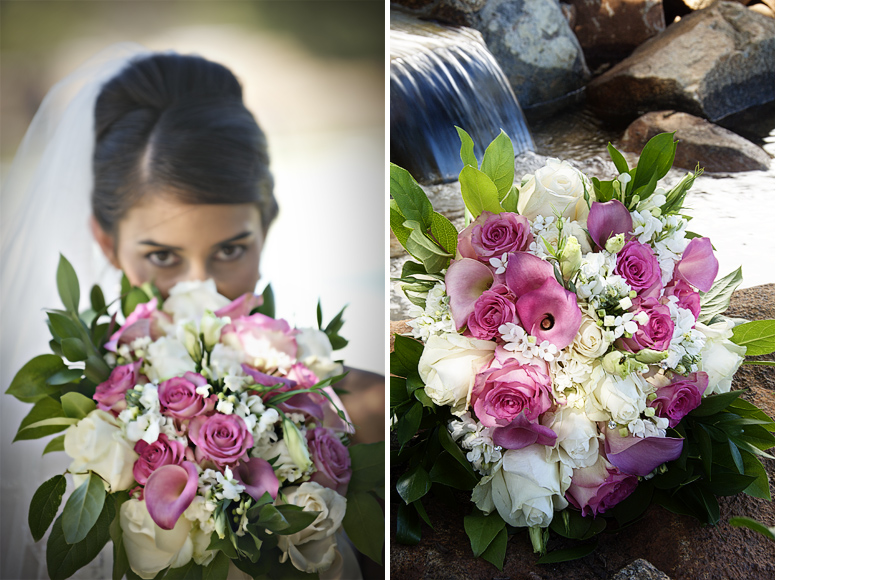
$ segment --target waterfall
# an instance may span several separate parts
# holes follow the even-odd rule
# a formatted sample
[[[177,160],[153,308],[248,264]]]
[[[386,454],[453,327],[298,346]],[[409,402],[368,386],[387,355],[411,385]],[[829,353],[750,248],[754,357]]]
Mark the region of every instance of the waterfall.
[[[523,113],[505,75],[486,46],[479,32],[471,28],[446,26],[413,18],[391,10],[390,21],[390,161],[406,169],[421,183],[454,182],[463,166],[459,157],[460,141],[454,126],[463,127],[475,141],[475,153],[480,161],[487,145],[503,130],[511,138],[516,154],[534,150],[534,145]]]

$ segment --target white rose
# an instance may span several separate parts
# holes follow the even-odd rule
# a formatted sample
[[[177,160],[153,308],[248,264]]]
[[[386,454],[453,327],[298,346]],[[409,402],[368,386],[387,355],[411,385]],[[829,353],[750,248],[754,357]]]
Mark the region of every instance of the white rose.
[[[327,335],[321,330],[314,328],[301,328],[296,336],[297,351],[296,358],[311,370],[321,380],[343,373],[342,365],[332,360],[333,353],[331,344]]]
[[[596,359],[603,356],[607,350],[610,344],[605,338],[603,330],[592,317],[586,315],[583,319],[577,335],[572,343],[568,348],[570,352],[578,357],[589,360]]]
[[[624,378],[604,372],[602,365],[596,365],[589,380],[583,384],[584,389],[587,394],[585,410],[589,419],[593,421],[608,421],[612,419],[621,424],[626,424],[638,418],[640,414],[646,406],[646,396],[641,384],[646,382],[634,373],[630,373]]]
[[[501,467],[496,468],[491,475],[484,477],[472,491],[472,499],[480,510],[488,514],[495,509],[508,524],[518,527],[547,526],[551,523],[554,511],[566,508],[568,504],[563,495],[570,485],[573,470],[558,462],[547,462],[545,448],[541,445],[534,444],[521,449],[504,451]]]
[[[111,492],[129,489],[135,483],[132,468],[139,456],[134,450],[132,445],[122,434],[118,420],[108,412],[96,409],[67,430],[64,440],[64,450],[73,460],[69,467],[76,486],[84,481],[84,475],[78,475],[90,470],[104,479],[108,484]]]
[[[157,526],[148,512],[144,501],[132,499],[122,503],[120,514],[120,523],[124,545],[130,568],[140,577],[146,579],[154,578],[159,571],[167,567],[177,568],[186,565],[192,557],[194,546],[190,536],[192,525],[186,518],[180,518],[172,530],[165,530]]]
[[[173,320],[177,323],[182,320],[192,320],[199,323],[205,311],[209,309],[213,312],[229,304],[230,300],[217,292],[216,285],[213,279],[203,281],[188,281],[179,283],[169,290],[169,296],[165,301],[162,309],[173,316]]]
[[[733,376],[742,363],[747,349],[743,346],[738,346],[729,340],[733,334],[731,330],[735,324],[733,320],[726,320],[709,326],[700,323],[696,324],[695,329],[702,333],[706,338],[705,346],[700,351],[701,361],[700,370],[708,374],[708,385],[704,395],[724,393],[730,391]]]
[[[151,382],[156,384],[170,378],[181,376],[186,372],[196,372],[196,365],[183,343],[175,338],[165,336],[148,345],[146,357],[149,364],[144,366],[144,372]]]
[[[589,209],[584,198],[584,191],[589,194],[590,203],[596,200],[591,180],[567,162],[549,158],[544,167],[535,171],[534,175],[520,188],[517,206],[518,212],[532,220],[538,215],[545,217],[561,215],[585,224]]]
[[[306,528],[293,534],[279,536],[278,546],[285,553],[280,557],[283,563],[289,557],[295,567],[308,573],[323,572],[331,567],[338,554],[338,550],[335,535],[340,526],[346,512],[346,499],[335,491],[313,482],[306,482],[299,486],[292,488],[285,495],[288,504],[300,506],[306,511],[319,511],[317,518]]]
[[[438,405],[452,405],[452,409],[455,414],[461,414],[467,410],[467,402],[477,374],[483,368],[493,360],[496,343],[470,338],[454,333],[445,333],[440,335],[433,336],[426,342],[419,362],[418,371],[425,385],[425,393]]]
[[[555,413],[545,413],[540,423],[556,432],[556,445],[552,447],[545,447],[547,460],[552,462],[559,461],[572,469],[591,466],[596,463],[598,458],[599,446],[597,425],[589,419],[582,410],[571,407],[560,407]]]
[[[196,564],[203,566],[207,566],[214,558],[217,554],[217,550],[208,550],[213,530],[204,530],[195,524],[190,531],[190,538],[192,545],[192,557]]]

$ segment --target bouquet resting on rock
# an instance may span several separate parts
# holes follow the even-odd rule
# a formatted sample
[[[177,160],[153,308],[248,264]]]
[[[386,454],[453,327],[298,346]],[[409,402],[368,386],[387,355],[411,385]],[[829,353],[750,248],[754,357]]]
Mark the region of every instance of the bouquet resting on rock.
[[[391,414],[398,445],[393,457],[404,466],[395,483],[398,505],[397,541],[412,544],[420,540],[423,523],[431,524],[421,500],[435,485],[472,492],[465,527],[474,554],[502,567],[509,534],[526,527],[542,563],[583,557],[594,549],[593,537],[613,522],[616,527],[637,520],[652,502],[712,524],[720,519],[716,496],[743,493],[770,499],[767,475],[759,460],[774,443],[774,421],[731,389],[732,377],[747,357],[774,351],[774,321],[733,320],[722,315],[742,277],[739,269],[720,278],[712,240],[692,231],[683,203],[699,169],[667,189],[659,184],[672,167],[676,144],[673,133],[657,135],[645,147],[633,169],[613,146],[607,146],[619,176],[611,181],[590,178],[566,162],[553,159],[515,186],[513,147],[503,132],[489,145],[478,164],[471,137],[458,127],[464,167],[458,177],[467,215],[462,231],[437,212],[407,170],[391,165],[390,225],[394,234],[410,255],[397,280],[416,310],[409,336],[397,335],[391,361]],[[580,541],[575,548],[546,553],[550,531]],[[769,530],[747,519],[756,529]]]
[[[107,305],[98,285],[90,291],[90,308],[79,312],[79,284],[72,266],[62,256],[56,276],[64,310],[48,310],[52,353],[35,357],[18,372],[7,392],[34,407],[21,423],[16,439],[33,439],[63,432],[49,442],[44,452],[64,451],[70,458],[69,469],[37,487],[30,507],[29,524],[35,541],[51,529],[47,542],[48,573],[53,580],[69,577],[113,541],[113,578],[226,578],[232,565],[256,578],[297,578],[336,577],[350,551],[341,552],[341,538],[348,537],[359,551],[380,562],[383,538],[371,521],[384,519],[379,500],[384,497],[383,444],[347,446],[354,429],[332,385],[345,375],[331,353],[347,344],[339,334],[342,312],[323,329],[296,329],[275,316],[270,287],[262,295],[246,294],[232,301],[218,294],[213,281],[178,283],[164,301],[154,286],[132,287],[123,279],[121,299]],[[69,473],[73,488],[58,516],[67,487]]]

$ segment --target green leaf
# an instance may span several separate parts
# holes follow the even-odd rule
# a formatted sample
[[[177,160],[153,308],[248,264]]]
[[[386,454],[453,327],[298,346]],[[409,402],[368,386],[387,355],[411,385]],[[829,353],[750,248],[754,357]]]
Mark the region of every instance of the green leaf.
[[[499,203],[499,198],[498,188],[489,176],[474,167],[466,166],[460,171],[459,180],[462,195],[465,205],[475,219],[482,211],[489,211],[493,213],[500,213],[504,210]]]
[[[725,496],[736,495],[741,492],[754,482],[754,478],[751,476],[742,475],[738,473],[731,473],[724,472],[715,474],[711,480],[701,484],[708,490],[718,496]]]
[[[79,324],[75,320],[72,316],[64,312],[56,311],[49,311],[47,315],[51,332],[54,337],[59,340],[66,338],[78,338],[83,334],[84,328]]]
[[[755,356],[767,354],[774,352],[775,346],[775,320],[759,320],[737,325],[732,330],[733,335],[730,340],[736,344],[747,347],[746,356]]]
[[[168,568],[163,575],[162,580],[202,580],[203,576],[203,567],[197,564],[191,559],[186,565],[176,568]]]
[[[395,200],[391,198],[390,203],[390,227],[393,233],[402,246],[407,250],[407,240],[410,235],[411,230],[403,225],[406,220],[405,216],[401,213]]]
[[[640,155],[634,178],[631,183],[629,194],[659,180],[667,174],[673,164],[676,147],[673,132],[655,135],[644,147]]]
[[[230,560],[222,551],[219,551],[212,560],[205,568],[203,574],[203,578],[210,580],[226,580],[228,576]]]
[[[60,386],[78,382],[81,378],[83,373],[81,369],[69,368],[65,368],[52,375],[46,382],[49,386]]]
[[[432,482],[463,490],[472,490],[478,482],[478,477],[469,474],[458,465],[456,460],[447,452],[441,452],[436,458],[434,464],[429,473]],[[463,458],[463,463],[468,463]]]
[[[743,390],[736,390],[718,394],[709,395],[703,398],[699,406],[690,412],[688,416],[695,417],[708,417],[724,410],[744,392]]]
[[[419,502],[409,505],[402,503],[397,503],[396,534],[396,541],[401,544],[408,545],[415,545],[420,542],[422,535],[421,517],[415,507]]]
[[[709,432],[708,432],[702,423],[695,431],[705,476],[709,479],[711,477],[712,463],[712,457],[713,453],[712,448],[712,443]]]
[[[13,441],[37,439],[49,435],[57,433],[66,429],[69,425],[69,419],[66,419],[62,406],[58,401],[50,397],[46,397],[37,401],[22,421],[20,425],[17,433]],[[64,418],[67,422],[64,424],[58,424],[46,425],[44,421],[58,418]]]
[[[515,157],[512,142],[502,129],[499,134],[489,145],[486,149],[479,169],[490,178],[497,188],[499,199],[505,196],[513,186]]]
[[[90,293],[90,298],[91,308],[96,312],[100,312],[106,308],[105,299],[102,290],[99,285],[94,284],[92,287]]]
[[[64,580],[70,577],[79,569],[94,559],[100,552],[110,538],[110,526],[115,516],[115,501],[104,502],[103,507],[90,533],[80,542],[73,544],[69,544],[65,541],[62,523],[62,517],[55,521],[47,541],[47,555],[48,573],[51,580]]]
[[[420,427],[423,414],[423,406],[419,401],[414,403],[408,411],[399,418],[396,427],[397,436],[399,444],[403,445],[411,439]]]
[[[432,205],[425,193],[408,171],[391,162],[390,167],[390,193],[398,208],[407,221],[414,221],[422,225],[424,229],[428,229],[431,225],[432,216],[434,212]]]
[[[740,516],[729,518],[729,524],[735,527],[744,527],[759,533],[772,540],[775,540],[775,527],[769,527],[751,518]]]
[[[79,542],[84,539],[99,517],[106,499],[106,490],[102,478],[90,472],[84,482],[75,489],[68,500],[61,517],[62,525],[65,541],[71,545]]]
[[[390,357],[390,374],[401,377],[419,376],[417,370],[420,358],[422,354],[424,346],[421,342],[413,338],[397,334],[394,337],[394,350]]]
[[[477,479],[477,475],[473,468],[466,458],[465,454],[459,447],[447,430],[446,426],[440,425],[438,433],[438,437],[442,447],[444,449],[451,455],[452,455],[463,469],[470,475]]]
[[[464,165],[474,167],[476,170],[479,166],[478,162],[474,153],[474,142],[468,133],[464,130],[456,126],[454,126],[461,140],[460,157]]]
[[[125,317],[129,317],[135,309],[136,306],[140,304],[146,303],[151,299],[143,289],[134,286],[123,298],[123,303],[122,310]]]
[[[60,396],[61,403],[64,413],[68,417],[82,419],[96,408],[96,402],[91,398],[76,392],[70,392]]]
[[[369,492],[348,492],[346,512],[342,524],[348,536],[354,545],[359,551],[379,564],[382,562],[382,553],[384,545],[384,529],[382,525],[373,525],[384,520],[383,510],[378,502]]]
[[[483,559],[491,563],[501,571],[503,568],[508,538],[508,535],[506,527],[500,530],[498,534],[485,551],[480,555]]]
[[[519,189],[513,185],[500,201],[500,204],[505,211],[514,213],[518,213],[518,209],[517,207],[518,203]]]
[[[496,510],[487,515],[475,507],[473,514],[464,517],[464,529],[470,541],[473,554],[476,558],[482,555],[501,531],[505,530],[506,524]]]
[[[348,487],[348,491],[370,491],[384,486],[385,482],[384,466],[385,442],[381,441],[374,443],[353,445],[348,448],[351,460],[352,475]]]
[[[65,358],[73,362],[78,362],[86,360],[88,357],[87,349],[84,342],[78,338],[65,338],[60,341],[62,351]]]
[[[263,304],[259,306],[252,311],[252,314],[262,314],[271,318],[275,318],[275,307],[276,309],[274,293],[271,284],[267,284],[262,293],[263,300]]]
[[[537,560],[536,564],[550,564],[571,561],[585,557],[595,551],[597,543],[591,543],[572,548],[562,549],[549,552]]]
[[[319,512],[314,512],[304,511],[291,504],[276,506],[272,504],[266,504],[260,511],[259,517],[256,524],[273,532],[284,535],[298,532],[309,526],[316,518]]]
[[[415,221],[407,220],[403,225],[411,230],[408,238],[406,241],[406,251],[422,263],[428,273],[435,273],[440,272],[446,268],[453,255],[446,252],[426,235],[422,230],[421,224]]]
[[[452,256],[455,256],[458,239],[458,233],[456,227],[444,216],[437,212],[433,214],[431,230],[432,236],[437,243]]]
[[[428,474],[421,464],[406,472],[399,477],[396,484],[396,489],[400,496],[407,505],[423,497],[431,489],[431,482]]]
[[[86,360],[86,365],[84,371],[85,377],[87,378],[95,384],[99,384],[105,381],[110,376],[110,370],[107,364],[100,356],[91,354]]]
[[[629,167],[624,157],[612,144],[608,142],[607,147],[608,152],[619,174],[625,173],[629,173]]]
[[[123,534],[120,524],[120,510],[123,502],[130,499],[126,492],[121,491],[111,494],[108,500],[114,502],[116,514],[119,514],[111,522],[109,531],[113,546],[113,561],[112,580],[122,580],[129,569],[129,565],[125,547],[123,541]],[[134,576],[130,576],[131,572],[128,575],[128,580],[134,580]]]
[[[51,440],[44,449],[43,454],[44,455],[52,452],[65,451],[64,443],[65,441],[65,435],[59,435]]]
[[[34,494],[29,507],[28,521],[33,541],[39,541],[51,525],[57,513],[66,489],[66,478],[61,474],[51,478],[39,486]]]
[[[47,384],[48,379],[57,373],[67,369],[61,357],[53,354],[44,354],[35,357],[26,363],[16,374],[6,392],[23,402],[33,403],[60,390],[58,386]]]
[[[552,531],[566,538],[579,540],[585,537],[589,530],[593,522],[593,518],[587,518],[582,516],[578,511],[570,509],[565,509],[554,514],[550,527]]]
[[[734,271],[716,281],[715,281],[709,292],[701,293],[700,304],[700,311],[697,320],[702,323],[707,324],[715,315],[725,311],[729,307],[731,296],[742,281],[742,269],[739,267]]]
[[[61,253],[57,269],[56,278],[59,295],[63,304],[67,311],[71,314],[77,315],[80,296],[79,282],[74,269],[67,259]]]

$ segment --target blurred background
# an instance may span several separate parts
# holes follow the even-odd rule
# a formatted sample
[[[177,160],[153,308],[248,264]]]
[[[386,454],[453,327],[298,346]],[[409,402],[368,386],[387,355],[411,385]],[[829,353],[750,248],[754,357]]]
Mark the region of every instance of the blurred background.
[[[114,42],[133,42],[155,51],[172,50],[181,54],[196,54],[227,66],[241,80],[246,103],[267,135],[280,212],[270,230],[263,258],[259,291],[270,282],[275,292],[277,315],[300,327],[316,326],[316,304],[321,300],[325,324],[347,304],[342,334],[350,344],[335,354],[349,366],[383,375],[385,371],[386,290],[384,201],[385,181],[385,5],[380,1],[133,1],[78,0],[56,1],[0,0],[0,183],[5,178],[18,146],[48,89]],[[59,452],[40,457],[46,440],[11,442],[19,422],[31,407],[8,396],[0,396],[4,419],[0,444],[3,467],[1,578],[44,576],[44,542],[35,545],[27,529],[27,508],[33,488],[66,468],[69,460]],[[361,408],[360,416],[350,414],[363,430],[383,439],[384,385],[375,380],[361,386],[349,408]],[[35,353],[20,361],[1,360],[4,393],[14,372]],[[367,577],[383,577],[383,568],[364,563]],[[15,330],[4,325],[1,332],[14,336]],[[32,481],[33,487],[23,491],[21,481]],[[55,263],[33,266],[55,269]],[[83,570],[76,578],[89,577]]]

